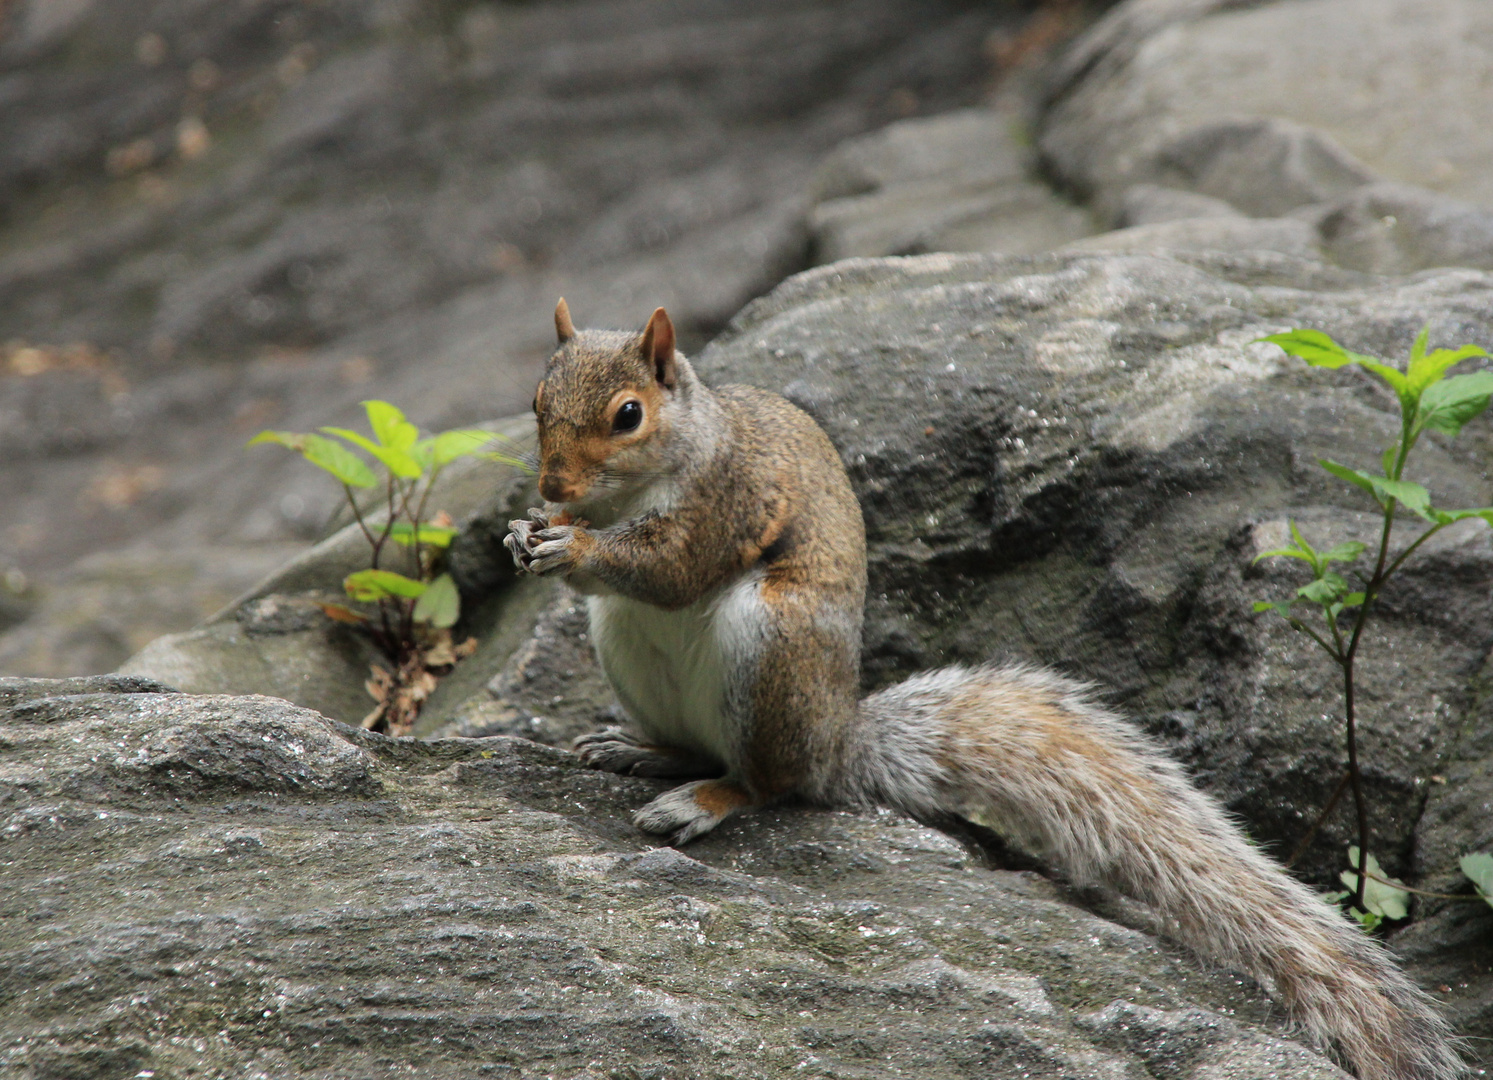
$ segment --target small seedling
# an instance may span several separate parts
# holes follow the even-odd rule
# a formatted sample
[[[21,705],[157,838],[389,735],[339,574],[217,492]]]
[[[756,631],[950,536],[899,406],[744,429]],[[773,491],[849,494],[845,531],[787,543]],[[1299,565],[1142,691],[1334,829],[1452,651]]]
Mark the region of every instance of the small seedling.
[[[1447,376],[1452,368],[1466,359],[1490,355],[1478,345],[1427,352],[1429,325],[1415,339],[1404,371],[1375,358],[1346,350],[1320,330],[1298,329],[1262,338],[1313,366],[1335,369],[1354,364],[1372,373],[1395,391],[1401,410],[1399,438],[1382,452],[1379,472],[1363,471],[1323,458],[1318,464],[1332,476],[1362,490],[1379,509],[1383,521],[1370,573],[1353,567],[1370,548],[1357,541],[1338,542],[1320,551],[1311,545],[1293,521],[1290,525],[1292,545],[1261,554],[1255,561],[1276,557],[1296,558],[1309,566],[1314,577],[1289,600],[1256,602],[1255,612],[1273,611],[1320,646],[1341,669],[1344,697],[1347,771],[1298,851],[1302,850],[1335,807],[1346,786],[1352,790],[1357,820],[1358,845],[1352,851],[1351,901],[1360,921],[1377,914],[1374,924],[1388,916],[1369,907],[1369,889],[1374,861],[1368,850],[1368,817],[1363,797],[1357,743],[1355,668],[1364,628],[1386,583],[1428,539],[1455,522],[1476,517],[1493,525],[1493,508],[1447,510],[1433,507],[1428,489],[1403,477],[1407,461],[1422,434],[1432,430],[1453,439],[1468,422],[1486,410],[1493,395],[1493,371]],[[1399,509],[1410,511],[1426,524],[1418,536],[1395,555],[1391,553],[1392,533]],[[1305,603],[1316,616],[1311,622],[1297,605]]]
[[[398,408],[382,400],[364,401],[372,437],[346,428],[323,427],[320,434],[262,430],[247,444],[274,443],[293,449],[341,483],[353,515],[370,547],[370,567],[348,575],[343,583],[345,593],[354,603],[376,605],[372,615],[341,604],[320,605],[330,618],[364,628],[392,667],[375,666],[367,688],[378,704],[364,721],[364,727],[384,727],[396,734],[407,731],[437,679],[432,669],[448,668],[475,646],[474,641],[453,645],[450,630],[460,618],[460,596],[451,575],[441,571],[445,553],[458,531],[444,514],[426,516],[430,494],[443,469],[462,457],[479,457],[525,468],[519,458],[487,449],[502,437],[477,429],[459,429],[424,438]],[[365,514],[353,490],[383,486],[382,517]],[[403,564],[399,571],[380,564],[392,561]],[[380,469],[376,469],[357,450],[365,451]]]
[[[1353,844],[1348,850],[1350,866],[1365,866],[1365,875],[1363,879],[1351,869],[1342,871],[1339,876],[1348,891],[1328,894],[1327,899],[1337,903],[1359,894],[1362,879],[1363,908],[1355,908],[1352,912],[1366,931],[1373,931],[1385,920],[1397,921],[1407,918],[1410,893],[1401,882],[1386,875],[1375,858],[1370,854],[1361,856],[1360,848]]]

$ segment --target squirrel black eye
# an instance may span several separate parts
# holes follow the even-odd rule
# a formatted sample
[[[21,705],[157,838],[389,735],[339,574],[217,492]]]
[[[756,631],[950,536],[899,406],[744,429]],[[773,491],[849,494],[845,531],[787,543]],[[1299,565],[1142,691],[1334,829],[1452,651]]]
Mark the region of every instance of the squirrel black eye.
[[[634,400],[630,400],[622,404],[615,415],[613,422],[613,433],[621,433],[635,430],[643,420],[643,409],[640,403]]]

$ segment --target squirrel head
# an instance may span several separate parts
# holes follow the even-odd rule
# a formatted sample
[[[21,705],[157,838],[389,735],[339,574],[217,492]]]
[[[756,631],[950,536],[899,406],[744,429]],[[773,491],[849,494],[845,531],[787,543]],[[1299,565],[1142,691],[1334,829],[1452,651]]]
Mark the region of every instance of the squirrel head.
[[[576,331],[563,297],[554,312],[559,345],[550,359],[533,401],[539,434],[540,494],[551,503],[583,502],[594,489],[616,491],[639,479],[658,475],[664,465],[661,448],[670,428],[669,410],[676,397],[682,372],[688,377],[687,363],[675,353],[675,328],[663,308],[657,308],[641,333],[606,331]]]

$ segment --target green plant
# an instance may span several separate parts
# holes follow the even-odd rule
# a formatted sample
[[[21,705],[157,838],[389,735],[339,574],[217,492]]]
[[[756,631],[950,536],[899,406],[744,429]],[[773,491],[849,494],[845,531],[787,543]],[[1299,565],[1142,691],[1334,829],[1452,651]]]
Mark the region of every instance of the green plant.
[[[1347,891],[1326,895],[1328,900],[1335,902],[1358,896],[1362,880],[1362,907],[1353,910],[1364,930],[1373,931],[1386,919],[1393,921],[1407,918],[1410,893],[1397,879],[1387,877],[1376,859],[1356,845],[1350,845],[1348,850],[1350,866],[1360,866],[1364,868],[1363,878],[1352,869],[1340,871],[1340,880],[1348,887]]]
[[[370,566],[347,576],[342,587],[353,602],[376,605],[373,617],[340,604],[321,605],[331,618],[363,627],[392,666],[392,673],[376,667],[368,688],[379,704],[364,724],[387,723],[392,731],[407,726],[434,681],[429,669],[455,663],[463,647],[451,645],[449,630],[460,618],[460,596],[450,573],[441,572],[445,552],[458,532],[444,515],[426,516],[431,492],[445,467],[463,457],[481,457],[525,468],[518,458],[486,449],[501,437],[479,429],[458,429],[423,438],[398,408],[382,400],[363,401],[372,437],[346,428],[321,427],[322,434],[265,430],[247,444],[275,443],[294,450],[341,483],[350,509],[370,548]],[[365,513],[353,489],[380,489],[382,509]]]
[[[1397,394],[1401,414],[1400,436],[1380,456],[1381,472],[1366,472],[1323,458],[1318,462],[1330,475],[1363,491],[1379,507],[1382,523],[1370,573],[1352,568],[1369,548],[1359,541],[1338,542],[1322,551],[1311,546],[1293,521],[1290,525],[1292,545],[1261,554],[1255,561],[1275,557],[1295,558],[1309,565],[1314,577],[1289,600],[1256,602],[1255,612],[1273,611],[1310,638],[1339,666],[1343,684],[1347,771],[1302,844],[1303,849],[1339,801],[1346,784],[1353,793],[1359,844],[1352,850],[1351,903],[1360,916],[1394,917],[1383,910],[1376,912],[1370,907],[1369,882],[1382,877],[1368,852],[1368,818],[1363,796],[1357,742],[1355,671],[1364,629],[1386,584],[1414,552],[1443,528],[1460,520],[1478,517],[1493,526],[1493,508],[1447,510],[1433,507],[1427,488],[1404,478],[1406,464],[1419,439],[1430,430],[1454,439],[1466,423],[1484,411],[1493,397],[1493,371],[1447,376],[1454,366],[1467,359],[1490,355],[1475,344],[1427,352],[1429,325],[1415,339],[1404,371],[1376,358],[1348,351],[1319,330],[1299,329],[1262,338],[1313,366],[1335,369],[1354,364],[1374,374]],[[1421,518],[1426,527],[1411,542],[1391,557],[1391,536],[1401,508]],[[1296,605],[1305,603],[1316,615],[1315,624],[1309,623]],[[1351,573],[1358,580],[1352,585],[1344,575]]]

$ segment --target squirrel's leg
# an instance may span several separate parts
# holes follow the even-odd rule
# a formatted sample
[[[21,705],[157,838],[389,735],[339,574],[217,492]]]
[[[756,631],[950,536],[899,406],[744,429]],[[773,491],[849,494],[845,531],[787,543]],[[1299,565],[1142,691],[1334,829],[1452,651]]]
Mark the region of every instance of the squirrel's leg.
[[[709,776],[720,771],[720,766],[705,758],[674,748],[644,743],[631,733],[620,727],[610,726],[603,730],[579,737],[574,742],[572,748],[587,766],[605,771],[642,777],[676,778]]]
[[[776,586],[770,573],[757,593],[755,609],[747,613],[756,620],[752,639],[763,643],[756,654],[745,658],[727,678],[741,691],[729,696],[738,703],[730,720],[738,732],[736,760],[730,762],[725,778],[686,784],[654,799],[634,816],[634,823],[643,831],[668,835],[676,846],[707,833],[735,812],[761,806],[794,792],[812,793],[815,777],[808,771],[816,765],[829,766],[838,738],[856,709],[858,650],[835,619],[826,619],[822,597],[799,596],[790,587]]]

